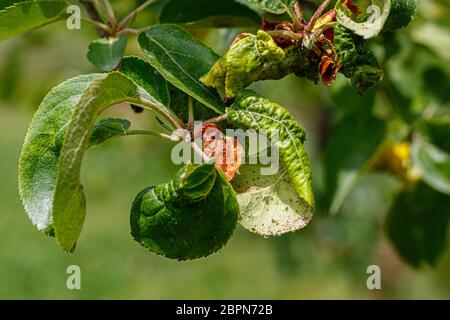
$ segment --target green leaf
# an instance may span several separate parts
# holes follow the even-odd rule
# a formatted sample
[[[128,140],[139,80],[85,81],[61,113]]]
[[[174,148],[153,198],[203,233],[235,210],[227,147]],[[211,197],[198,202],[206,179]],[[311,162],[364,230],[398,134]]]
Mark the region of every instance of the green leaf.
[[[418,0],[391,0],[391,8],[390,13],[386,22],[384,26],[383,31],[393,31],[402,28],[406,27],[413,19],[416,12]]]
[[[103,71],[109,71],[113,70],[117,67],[121,60],[123,56],[125,50],[128,37],[125,35],[116,38],[112,37],[99,39],[95,40],[90,43],[87,55],[88,60],[95,66],[99,69]]]
[[[161,76],[157,70],[152,67],[149,63],[141,58],[134,56],[125,56],[120,63],[120,71],[140,86],[162,104],[167,107],[170,107],[170,95],[167,81]]]
[[[295,4],[297,0],[248,0],[249,2],[258,6],[262,9],[268,12],[276,14],[282,14],[286,12],[288,10]]]
[[[175,25],[158,25],[150,28],[138,36],[139,44],[146,60],[163,76],[176,87],[185,92],[213,110],[221,115],[224,111],[224,105],[220,97],[214,90],[203,85],[199,80],[200,77],[207,73],[216,60],[219,58],[217,54],[199,41],[195,39],[185,30]]]
[[[108,107],[115,104],[126,102],[131,102],[138,105],[142,104],[143,90],[127,77],[117,72],[113,72],[101,79],[95,80],[87,87],[76,106],[72,116],[68,124],[59,160],[52,206],[52,215],[55,237],[64,251],[72,251],[81,232],[85,216],[85,199],[80,180],[80,169],[85,150],[87,149],[97,116]]]
[[[275,236],[305,228],[311,220],[313,215],[312,207],[304,205],[302,199],[298,194],[284,169],[274,175],[262,175],[260,172],[261,165],[257,165],[245,164],[240,167],[239,172],[231,182],[237,194],[237,198],[240,206],[240,224],[245,228],[253,232],[263,236]]]
[[[65,16],[68,5],[66,1],[49,0],[17,1],[6,0],[0,3],[0,41],[30,30],[59,20]]]
[[[188,123],[188,111],[189,99],[191,99],[194,113],[194,119],[197,121],[203,120],[207,120],[217,116],[216,112],[204,105],[197,100],[193,99],[188,95],[174,86],[169,85],[169,89],[171,100],[170,107],[174,112],[184,123]]]
[[[193,0],[189,1],[181,0],[173,0],[164,7],[160,16],[160,23],[165,23],[186,24],[193,25],[197,27],[216,27],[221,28],[225,27],[246,26],[252,26],[260,24],[261,18],[257,13],[248,7],[239,3],[234,0],[223,0],[219,1],[203,0]]]
[[[450,158],[449,154],[441,150],[435,146],[427,142],[420,137],[415,137],[412,146],[412,155],[413,165],[419,169],[425,182],[433,188],[443,193],[450,195]]]
[[[129,129],[131,124],[128,120],[122,119],[109,118],[100,121],[95,124],[93,128],[93,131],[90,137],[88,148],[100,145],[113,139],[126,135]]]
[[[338,59],[341,66],[340,72],[351,79],[352,84],[358,91],[361,94],[374,84],[382,80],[383,76],[383,71],[379,66],[378,62],[374,54],[366,48],[364,39],[356,35],[350,30],[338,24],[334,28],[334,43],[336,51],[338,55]]]
[[[300,202],[303,212],[298,214],[309,216],[314,209],[314,198],[312,190],[311,172],[308,155],[303,144],[305,140],[305,133],[303,129],[287,111],[279,105],[259,96],[251,91],[245,91],[238,96],[236,101],[231,107],[226,109],[228,122],[237,127],[258,130],[263,130],[274,147],[278,148],[282,163],[292,183],[294,188],[300,197]]]
[[[450,113],[447,115],[436,116],[430,119],[424,119],[420,121],[417,125],[418,132],[424,137],[432,144],[436,146],[445,152],[450,153],[450,139],[448,138],[450,135]]]
[[[400,194],[395,203],[388,214],[386,222],[386,231],[389,238],[397,251],[404,260],[413,266],[418,267],[425,263],[435,265],[440,255],[442,254],[447,243],[447,229],[450,216],[450,197],[435,191],[423,183],[420,183],[411,190],[406,190]]]
[[[189,164],[179,171],[175,177],[167,183],[145,189],[138,194],[132,206],[130,220],[131,232],[135,240],[150,251],[173,259],[188,260],[207,256],[217,251],[226,244],[233,232],[239,215],[239,206],[233,189],[222,172],[213,165],[204,164],[196,166]]]
[[[370,109],[351,113],[345,116],[336,126],[331,132],[331,136],[326,148],[325,162],[326,187],[330,205],[330,214],[336,214],[359,178],[365,171],[376,154],[385,138],[386,128],[384,121],[374,117]],[[370,108],[372,105],[360,105],[361,108]]]
[[[75,77],[55,87],[44,99],[38,109],[29,127],[25,140],[19,162],[19,170],[18,174],[19,190],[26,212],[33,223],[39,230],[51,234],[53,229],[51,216],[53,197],[58,167],[59,153],[62,146],[59,137],[64,131],[81,96],[86,87],[95,80],[105,78],[103,74],[94,74]]]
[[[336,16],[338,23],[348,29],[352,30],[356,34],[364,38],[364,39],[368,39],[377,36],[381,31],[389,15],[391,7],[391,0],[372,0],[371,5],[367,7],[367,14],[368,16],[364,22],[355,21],[349,14],[348,9],[342,4],[342,0],[338,0],[336,4]]]
[[[287,55],[284,50],[277,45],[270,35],[260,29],[256,35],[246,34],[243,38],[232,45],[227,53],[216,62],[209,72],[199,80],[206,85],[215,88],[222,93],[228,98],[233,98],[252,83],[259,80],[272,79],[279,79],[294,71],[294,67],[297,61],[296,55]],[[288,48],[286,52],[292,52]]]

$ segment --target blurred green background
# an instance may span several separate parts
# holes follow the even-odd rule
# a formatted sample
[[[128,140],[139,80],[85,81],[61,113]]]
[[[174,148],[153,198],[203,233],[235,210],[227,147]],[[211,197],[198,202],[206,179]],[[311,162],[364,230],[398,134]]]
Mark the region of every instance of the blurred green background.
[[[307,130],[315,187],[318,197],[318,210],[312,223],[304,230],[276,238],[265,239],[249,232],[238,226],[227,246],[214,255],[191,262],[177,262],[149,253],[132,240],[129,229],[129,210],[135,195],[144,187],[167,181],[177,169],[170,161],[171,143],[150,137],[127,137],[92,150],[84,160],[82,180],[87,198],[87,218],[75,254],[63,254],[54,240],[36,231],[23,210],[17,190],[17,163],[28,123],[41,100],[51,88],[69,77],[95,71],[85,58],[87,46],[95,37],[95,31],[84,23],[82,30],[68,31],[62,22],[0,43],[0,126],[3,132],[0,136],[0,236],[0,299],[65,299],[70,298],[93,299],[235,299],[306,299],[310,298],[375,299],[450,299],[450,250],[446,250],[435,267],[410,268],[397,254],[384,235],[385,216],[401,184],[391,173],[373,172],[365,174],[345,201],[339,213],[333,216],[321,209],[323,132],[347,105],[336,105],[331,96],[332,88],[313,84],[291,76],[279,81],[268,81],[255,86],[261,93],[286,107]],[[422,1],[419,18],[406,30],[400,31],[393,42],[393,57],[404,57],[411,49],[411,43],[418,43],[437,59],[449,64],[450,38],[448,1]],[[195,35],[206,34],[202,39],[222,53],[237,31],[217,30],[213,31],[193,30]],[[127,105],[110,108],[108,114],[131,119],[135,128],[154,126],[150,113],[134,114]],[[81,290],[67,290],[66,285],[66,268],[73,264],[81,266]],[[367,266],[380,265],[382,272],[382,290],[367,290]],[[422,79],[423,72],[412,64],[406,64],[413,84]],[[390,78],[401,77],[400,62],[384,71],[396,73]],[[127,53],[138,54],[136,39],[129,40]],[[157,7],[147,13],[141,19],[155,20]],[[121,1],[111,2],[125,13],[128,5]]]

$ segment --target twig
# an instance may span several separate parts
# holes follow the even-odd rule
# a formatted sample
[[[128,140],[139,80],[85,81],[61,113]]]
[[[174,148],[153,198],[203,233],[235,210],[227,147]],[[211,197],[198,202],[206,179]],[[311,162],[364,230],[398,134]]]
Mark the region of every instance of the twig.
[[[119,30],[123,29],[128,23],[136,17],[138,13],[146,9],[149,5],[153,4],[156,0],[148,0],[141,5],[131,12],[118,23],[117,28]]]
[[[103,23],[93,3],[87,0],[80,0],[80,3],[83,5],[91,20],[99,23]],[[98,34],[101,38],[104,38],[110,35],[108,32],[97,26],[96,30]]]
[[[303,28],[303,21],[304,19],[303,12],[300,6],[300,0],[296,2],[293,8],[293,11],[299,22],[298,30]]]
[[[302,34],[298,33],[300,34],[295,33],[285,30],[272,30],[266,32],[273,37],[280,37],[293,40],[295,41],[299,41],[303,39]]]
[[[178,138],[176,138],[166,134],[152,131],[146,130],[131,130],[124,134],[128,136],[133,135],[148,135],[160,137],[168,140],[176,142],[180,141],[180,139]]]
[[[107,34],[108,35],[112,33],[112,31],[109,26],[100,22],[93,20],[89,18],[81,17],[81,20],[89,23],[95,26],[97,30],[99,29],[102,31],[106,32]]]
[[[193,100],[191,96],[189,96],[188,99],[188,122],[187,129],[190,133],[193,129],[194,125],[194,115]]]
[[[210,123],[218,123],[227,119],[228,115],[227,114],[223,114],[223,115],[217,117],[204,121],[205,124]]]

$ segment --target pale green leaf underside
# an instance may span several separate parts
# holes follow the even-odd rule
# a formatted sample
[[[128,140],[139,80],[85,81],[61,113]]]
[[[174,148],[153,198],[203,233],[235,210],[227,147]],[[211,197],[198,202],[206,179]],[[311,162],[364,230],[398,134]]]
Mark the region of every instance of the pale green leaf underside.
[[[281,14],[285,13],[288,9],[294,5],[297,0],[248,0],[249,2],[258,6],[262,9],[268,12],[270,12],[276,14]]]
[[[131,80],[118,72],[112,72],[102,79],[94,80],[86,89],[80,99],[68,124],[60,156],[52,207],[52,218],[56,239],[64,250],[71,251],[76,243],[82,228],[85,216],[85,199],[80,180],[81,165],[84,153],[89,144],[89,140],[97,117],[103,110],[112,105],[124,102],[142,103],[141,98],[144,91]]]
[[[32,1],[6,1],[6,4],[0,4],[0,40],[6,39],[30,30],[58,20],[62,18],[66,14],[67,2],[54,0],[36,0]]]
[[[298,194],[292,184],[288,176],[284,170],[275,175],[260,175],[260,165],[242,165],[232,184],[237,194],[237,198],[240,206],[240,224],[245,228],[255,233],[265,236],[275,236],[305,228],[311,220],[313,215],[313,211],[311,206],[305,205],[304,201]]]
[[[208,72],[214,63],[219,57],[216,53],[199,41],[195,39],[185,30],[175,25],[158,25],[150,28],[139,35],[139,44],[146,60],[164,77],[175,86],[196,99],[216,112],[220,114],[224,113],[224,106],[220,97],[214,89],[206,87],[198,79]]]
[[[86,87],[94,80],[104,78],[103,74],[94,74],[75,77],[57,86],[45,97],[34,116],[27,133],[19,162],[19,191],[26,211],[32,222],[40,231],[51,232],[51,209],[54,189],[56,181],[57,168],[60,150],[62,145],[58,140],[62,140],[65,128],[70,119],[74,109]]]
[[[105,38],[99,39],[92,41],[89,45],[87,56],[88,60],[95,66],[99,69],[103,71],[110,71],[116,68],[123,56],[125,49],[127,41],[127,35],[123,35],[117,38]]]

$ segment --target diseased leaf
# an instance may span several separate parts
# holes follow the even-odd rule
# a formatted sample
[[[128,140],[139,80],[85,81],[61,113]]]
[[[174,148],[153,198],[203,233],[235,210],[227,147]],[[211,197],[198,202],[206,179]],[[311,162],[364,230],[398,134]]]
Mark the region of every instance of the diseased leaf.
[[[278,14],[282,14],[284,13],[295,4],[297,0],[248,0],[249,2],[258,6],[262,9],[271,13]]]
[[[152,96],[157,100],[161,102],[164,106],[169,107],[171,102],[171,100],[167,82],[164,77],[161,76],[158,71],[151,66],[148,62],[141,58],[134,56],[125,56],[120,63],[120,71],[149,93]]]
[[[447,243],[447,231],[450,214],[450,196],[437,192],[423,183],[419,183],[410,190],[406,190],[399,195],[395,203],[389,212],[386,221],[386,231],[389,238],[397,251],[403,259],[413,266],[418,267],[425,263],[435,265],[439,257],[442,253]]]
[[[365,39],[368,39],[377,36],[381,31],[389,15],[391,7],[391,0],[372,0],[371,4],[366,9],[368,17],[362,17],[367,19],[363,22],[353,20],[352,14],[348,8],[343,5],[342,0],[336,2],[336,16],[338,23]]]
[[[103,74],[94,74],[75,77],[55,87],[44,99],[38,109],[29,127],[22,150],[19,162],[19,170],[18,174],[19,190],[26,212],[33,223],[39,230],[49,234],[53,233],[52,220],[52,205],[58,167],[59,153],[62,146],[62,135],[83,92],[87,86],[95,80],[105,78]]]
[[[325,159],[325,165],[326,187],[330,205],[330,214],[336,214],[361,175],[365,171],[384,140],[386,132],[386,125],[383,121],[373,116],[370,110],[363,110],[360,112],[353,112],[344,117],[335,127],[326,148]],[[370,108],[370,105],[361,105],[361,108]]]
[[[383,76],[383,71],[379,66],[378,62],[374,54],[365,47],[364,40],[360,37],[354,34],[348,29],[338,24],[334,28],[334,43],[336,51],[338,55],[338,60],[341,67],[340,72],[350,79],[352,84],[358,91],[361,94],[374,84],[382,80]]]
[[[286,172],[282,168],[276,175],[262,175],[260,171],[262,165],[257,165],[245,164],[240,167],[239,172],[232,182],[232,184],[237,194],[237,198],[240,206],[240,224],[247,229],[263,236],[275,236],[305,228],[311,220],[313,215],[313,211],[311,207],[305,207],[302,200],[299,196]]]
[[[90,62],[99,69],[103,71],[109,71],[113,70],[117,67],[121,60],[123,56],[128,38],[125,34],[121,36],[116,38],[112,37],[108,38],[103,38],[92,41],[89,46],[89,50],[87,54],[87,57]]]
[[[386,22],[384,26],[383,31],[393,31],[402,28],[406,27],[412,20],[416,12],[418,0],[391,0],[391,6],[390,13]]]
[[[101,79],[95,80],[87,87],[76,106],[67,127],[57,169],[56,185],[54,191],[52,207],[52,215],[55,237],[64,251],[72,251],[80,234],[85,219],[85,199],[80,180],[80,174],[81,164],[85,151],[89,144],[96,118],[103,110],[112,105],[124,102],[132,102],[136,104],[142,104],[143,90],[127,77],[117,72],[113,72]]]
[[[126,135],[131,125],[129,121],[122,119],[109,118],[100,121],[95,124],[93,128],[93,131],[90,137],[88,147],[89,148],[102,144],[116,138]]]
[[[450,195],[450,158],[449,154],[430,144],[420,137],[415,137],[412,147],[412,155],[413,165],[419,169],[422,175],[423,180],[431,187],[440,192]]]
[[[212,89],[205,86],[199,81],[200,77],[207,73],[216,60],[219,58],[217,54],[199,41],[194,39],[186,30],[174,25],[158,25],[150,28],[139,35],[139,44],[146,60],[163,76],[176,87],[193,97],[216,112],[222,114],[224,110],[224,106],[222,101],[218,94]]]
[[[233,189],[222,172],[213,165],[204,164],[196,166],[188,164],[176,174],[174,178],[167,183],[145,189],[138,194],[132,206],[130,221],[132,235],[137,242],[152,252],[174,259],[183,260],[188,260],[207,256],[217,251],[224,246],[231,236],[236,225],[239,213],[239,206]]]
[[[234,0],[223,0],[219,1],[203,0],[193,0],[189,1],[181,0],[173,0],[166,5],[163,9],[160,16],[160,23],[188,24],[197,27],[216,27],[221,28],[225,27],[248,26],[252,26],[260,24],[261,18],[257,13],[248,7]]]
[[[37,0],[19,1],[5,0],[0,3],[0,40],[6,39],[38,27],[60,20],[65,15],[68,4],[66,1],[50,0]]]
[[[314,198],[312,190],[311,173],[308,155],[303,144],[305,140],[305,133],[303,129],[287,111],[277,104],[265,99],[251,91],[245,91],[238,96],[236,101],[231,107],[226,110],[228,117],[228,122],[237,127],[259,130],[263,130],[274,147],[278,149],[282,164],[294,188],[299,196],[299,206],[302,210],[297,212],[300,216],[304,216],[311,217],[314,210]]]
[[[252,83],[257,80],[274,79],[279,79],[294,71],[297,60],[297,56],[291,53],[286,57],[285,51],[277,45],[270,35],[261,30],[255,35],[247,34],[241,39],[232,45],[227,53],[216,62],[209,72],[199,80],[206,85],[215,88],[222,93],[228,98],[233,98]],[[292,49],[287,49],[289,53]]]

